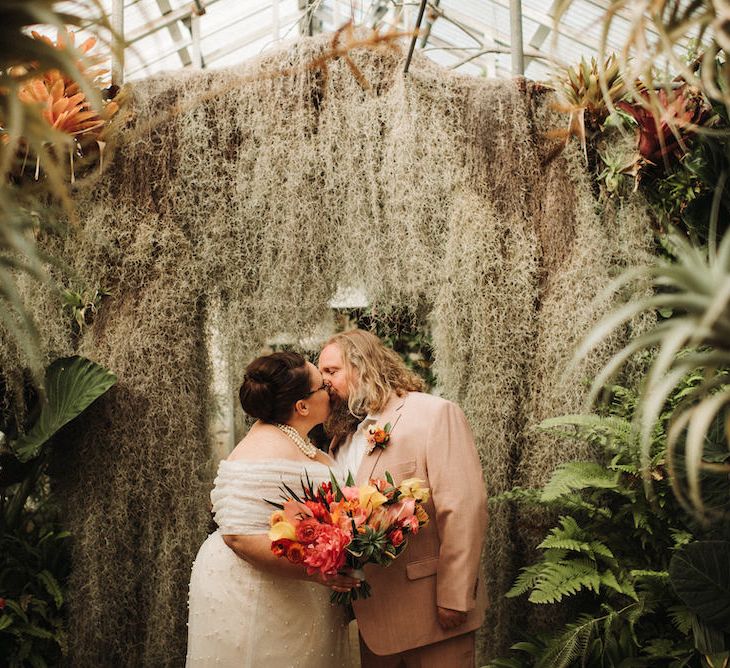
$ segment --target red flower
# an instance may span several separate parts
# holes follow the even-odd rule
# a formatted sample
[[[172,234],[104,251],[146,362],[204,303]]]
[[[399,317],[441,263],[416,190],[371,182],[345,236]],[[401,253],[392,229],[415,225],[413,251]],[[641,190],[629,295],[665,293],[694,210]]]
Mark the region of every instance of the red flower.
[[[710,108],[697,90],[686,85],[675,93],[669,95],[663,88],[657,92],[658,109],[652,110],[644,106],[627,102],[618,102],[617,107],[632,116],[637,124],[637,149],[643,158],[654,165],[661,166],[666,158],[680,159],[685,152],[686,143],[695,133],[694,126],[702,124],[708,117]]]
[[[394,547],[398,547],[399,545],[403,543],[404,539],[403,532],[399,529],[393,531],[389,534],[389,538]]]
[[[314,518],[320,522],[327,523],[331,523],[330,514],[327,508],[320,503],[313,501],[308,500],[304,502],[306,506],[311,512]]]
[[[316,497],[319,502],[324,503],[328,505],[334,501],[334,496],[331,482],[327,482],[321,484],[317,492]]]
[[[291,563],[297,564],[302,562],[304,558],[304,547],[299,543],[294,542],[290,545],[286,556]]]
[[[308,518],[301,521],[296,528],[296,532],[297,540],[304,544],[309,544],[315,541],[320,531],[320,524],[316,518]]]

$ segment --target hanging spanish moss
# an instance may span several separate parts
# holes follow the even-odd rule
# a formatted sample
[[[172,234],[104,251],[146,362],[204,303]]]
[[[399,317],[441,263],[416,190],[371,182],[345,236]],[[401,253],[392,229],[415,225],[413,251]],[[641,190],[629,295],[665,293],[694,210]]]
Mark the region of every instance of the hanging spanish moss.
[[[327,46],[323,39],[312,39],[238,69],[215,72],[179,72],[138,83],[129,90],[128,121],[120,133],[113,162],[104,174],[78,187],[76,198],[81,224],[64,238],[46,241],[76,271],[79,282],[109,291],[94,323],[79,336],[77,351],[111,368],[120,380],[65,446],[63,490],[74,540],[70,637],[72,666],[179,666],[185,654],[187,584],[192,560],[208,529],[208,494],[215,466],[208,439],[210,369],[204,339],[205,324],[214,318],[237,385],[243,365],[274,332],[307,335],[324,319],[337,286],[362,286],[378,314],[397,307],[431,310],[436,364],[442,394],[461,403],[474,429],[490,495],[520,484],[540,484],[555,464],[584,453],[557,449],[553,441],[530,430],[541,418],[577,409],[585,390],[581,382],[619,342],[611,342],[565,380],[562,376],[575,343],[603,311],[592,299],[617,268],[643,260],[651,237],[639,205],[617,210],[600,207],[579,153],[571,148],[551,161],[545,132],[558,124],[533,83],[460,77],[417,57],[403,77],[403,53],[362,50],[351,55],[370,87],[362,85],[343,61],[331,62],[327,76],[306,66]],[[480,640],[482,659],[504,652],[514,637],[512,611],[502,597],[516,569],[516,527],[508,509],[492,511],[484,564],[492,604]],[[68,325],[47,288],[35,288],[34,305],[47,333],[46,354],[49,359],[73,347],[61,334]],[[20,355],[4,344],[0,357],[4,368],[22,367]],[[276,78],[269,74],[287,67],[300,73]]]

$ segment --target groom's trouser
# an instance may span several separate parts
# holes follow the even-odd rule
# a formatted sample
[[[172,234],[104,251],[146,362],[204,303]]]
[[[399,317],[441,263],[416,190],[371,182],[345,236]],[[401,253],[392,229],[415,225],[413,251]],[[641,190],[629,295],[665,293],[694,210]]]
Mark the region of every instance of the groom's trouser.
[[[360,637],[361,668],[474,668],[475,662],[475,632],[470,632],[443,641],[416,648],[397,654],[381,656],[373,653]]]

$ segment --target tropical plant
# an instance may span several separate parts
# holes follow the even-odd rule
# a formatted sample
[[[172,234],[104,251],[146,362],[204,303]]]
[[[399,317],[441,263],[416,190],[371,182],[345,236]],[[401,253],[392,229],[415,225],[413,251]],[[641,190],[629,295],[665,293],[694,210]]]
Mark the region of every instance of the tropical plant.
[[[108,291],[101,289],[82,288],[77,291],[67,288],[63,288],[61,293],[63,308],[71,314],[75,328],[75,332],[79,334],[88,326],[92,323],[103,298],[110,295]]]
[[[652,91],[670,84],[664,79],[657,81],[656,72],[668,70],[679,73],[682,80],[704,92],[709,99],[719,102],[730,108],[730,90],[723,84],[730,79],[730,64],[725,56],[730,40],[730,4],[717,0],[697,0],[691,3],[680,0],[611,0],[601,18],[602,30],[599,46],[601,57],[608,51],[608,41],[615,22],[628,21],[628,28],[623,25],[617,33],[625,36],[624,44],[617,55],[620,69],[638,99],[640,92],[632,82],[642,81],[650,93],[643,101],[660,115],[661,103]],[[559,24],[575,0],[562,0],[556,9],[554,23]],[[690,41],[698,55],[693,61],[687,62],[682,55]],[[609,88],[606,72],[601,71],[601,86],[605,94]]]
[[[669,318],[659,320],[656,326],[630,342],[610,359],[594,380],[587,400],[592,403],[623,365],[639,351],[657,347],[659,351],[646,378],[636,416],[643,448],[643,469],[648,482],[652,429],[670,394],[688,372],[700,367],[707,375],[702,383],[686,392],[673,417],[667,440],[667,459],[673,487],[681,503],[694,506],[700,513],[704,512],[701,490],[702,472],[729,473],[730,464],[723,459],[714,462],[703,455],[710,426],[718,416],[724,416],[730,397],[730,338],[730,234],[726,234],[718,249],[712,242],[715,235],[711,226],[709,247],[705,250],[695,247],[679,236],[671,237],[671,245],[677,260],[659,258],[649,266],[626,272],[607,288],[607,292],[616,292],[633,281],[649,281],[655,291],[651,296],[629,302],[608,315],[598,323],[577,349],[575,359],[581,359],[611,332],[642,312],[660,310],[674,314]],[[681,443],[686,456],[687,480],[677,475],[676,453]],[[725,433],[725,451],[728,446],[728,423]]]
[[[730,525],[721,523],[708,527],[697,522],[693,516],[683,512],[671,490],[666,471],[666,430],[673,412],[685,395],[704,383],[701,372],[683,376],[651,431],[648,469],[654,492],[649,495],[642,484],[643,455],[631,420],[639,397],[624,387],[612,387],[612,401],[602,414],[564,416],[543,421],[540,427],[563,437],[583,440],[595,448],[597,461],[571,461],[559,467],[542,490],[515,489],[496,498],[494,502],[513,501],[559,513],[558,523],[538,546],[542,553],[536,563],[523,568],[508,596],[513,597],[529,593],[529,602],[542,606],[572,598],[578,609],[562,630],[530,638],[513,646],[519,655],[494,661],[491,666],[513,667],[527,665],[548,668],[575,666],[617,667],[622,666],[720,666],[728,658],[730,603],[727,597],[728,572],[722,571],[730,551]],[[730,489],[720,486],[715,497],[716,509],[730,518]],[[710,636],[716,643],[704,642]],[[701,568],[708,562],[713,568]]]
[[[53,199],[65,208],[67,215],[73,213],[62,166],[69,157],[67,150],[58,152],[51,147],[67,145],[70,137],[49,121],[49,112],[55,122],[61,118],[60,114],[54,116],[52,100],[64,104],[68,113],[79,106],[61,101],[58,83],[54,92],[45,84],[32,83],[40,75],[63,79],[64,92],[68,80],[76,82],[91,108],[102,109],[99,90],[83,75],[89,59],[72,45],[60,49],[46,40],[33,38],[31,28],[41,23],[65,32],[67,25],[82,26],[83,16],[93,15],[99,18],[98,28],[106,28],[99,0],[74,0],[70,3],[50,0],[25,0],[21,2],[0,3],[0,322],[24,351],[37,380],[41,380],[42,365],[38,353],[36,325],[29,316],[17,284],[18,272],[23,272],[38,280],[49,280],[44,264],[48,259],[37,249],[35,235],[53,225]],[[13,175],[21,171],[26,158],[26,150],[36,156],[44,168],[44,178],[38,181],[17,179]],[[26,101],[43,97],[41,87],[48,91],[45,108]],[[77,115],[89,110],[77,110]]]
[[[3,442],[0,448],[0,655],[8,666],[36,666],[57,665],[66,651],[64,582],[70,570],[66,543],[69,535],[62,527],[61,516],[51,491],[48,469],[54,435],[65,425],[79,415],[116,382],[116,377],[101,366],[81,357],[58,359],[46,369],[43,395],[38,393],[33,424],[21,433],[10,419],[4,427]]]
[[[656,227],[664,233],[673,228],[681,230],[697,245],[707,244],[714,197],[718,197],[718,228],[723,232],[730,213],[730,190],[726,186],[726,176],[730,169],[730,137],[726,111],[717,105],[711,109],[704,97],[686,85],[669,94],[659,90],[659,98],[667,109],[667,114],[658,120],[642,105],[625,101],[618,102],[617,112],[609,117],[595,141],[602,164],[598,177],[610,195],[623,193],[626,177],[633,176],[634,190],[639,190],[647,199],[656,218]],[[635,131],[635,142],[632,149],[626,144],[625,130]]]
[[[594,57],[589,64],[583,57],[578,66],[569,66],[557,72],[552,83],[558,94],[558,108],[562,111],[570,114],[567,137],[574,136],[578,137],[587,160],[587,136],[596,132],[609,115],[610,107],[605,98],[599,81],[602,72],[606,82],[606,93],[613,104],[626,95],[626,88],[615,56],[611,55],[605,61],[601,67]]]
[[[679,89],[669,92],[662,90],[657,91],[657,99],[662,114],[658,117],[646,105],[622,101],[615,106],[630,115],[636,123],[636,133],[637,149],[642,159],[647,163],[660,170],[669,165],[671,157],[676,161],[687,153],[689,141],[699,126],[706,122],[711,110],[709,105],[698,90],[685,85]],[[644,91],[643,98],[647,98],[648,94]]]

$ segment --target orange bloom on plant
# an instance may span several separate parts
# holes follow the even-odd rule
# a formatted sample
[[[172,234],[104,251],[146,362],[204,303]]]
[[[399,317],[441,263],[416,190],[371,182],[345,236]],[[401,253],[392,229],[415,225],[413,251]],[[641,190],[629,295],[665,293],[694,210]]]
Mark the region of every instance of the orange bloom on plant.
[[[32,75],[29,79],[19,82],[18,97],[25,104],[38,105],[43,119],[54,129],[69,136],[73,140],[70,147],[71,181],[74,181],[73,159],[75,153],[81,153],[83,139],[89,139],[99,145],[100,167],[105,143],[102,139],[102,130],[120,107],[113,101],[99,104],[99,108],[94,108],[78,82],[56,69],[40,71],[38,63],[29,63],[25,66],[17,66],[12,69],[11,76],[21,77]],[[99,89],[103,87],[102,77],[108,71],[97,67],[101,56],[90,56],[89,52],[97,41],[91,37],[78,48],[83,57],[76,62],[77,68],[90,85]],[[60,30],[56,42],[36,32],[31,33],[34,38],[60,50],[74,48],[74,34]],[[36,178],[38,178],[38,158],[36,166]]]

